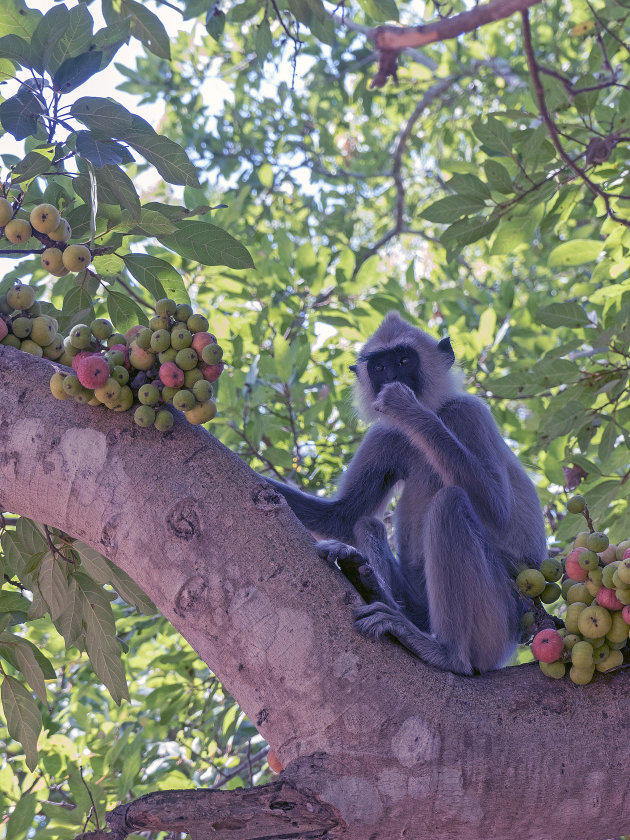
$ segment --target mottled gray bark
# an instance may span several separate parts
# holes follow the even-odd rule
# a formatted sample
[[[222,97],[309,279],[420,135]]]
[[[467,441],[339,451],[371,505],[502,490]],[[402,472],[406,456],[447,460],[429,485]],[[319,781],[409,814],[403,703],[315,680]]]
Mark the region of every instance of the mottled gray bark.
[[[536,667],[520,667],[469,679],[433,670],[391,642],[363,640],[352,628],[351,606],[358,598],[340,574],[320,561],[307,534],[278,495],[234,455],[203,430],[177,418],[172,433],[135,428],[131,415],[55,400],[47,390],[54,364],[0,345],[0,507],[64,529],[99,550],[130,574],[214,671],[277,752],[286,769],[280,779],[334,811],[337,827],[323,828],[321,836],[377,840],[466,837],[532,840],[595,840],[624,833],[630,825],[630,795],[625,781],[630,760],[628,674],[601,676],[585,688],[546,679]],[[238,836],[226,828],[214,838]]]

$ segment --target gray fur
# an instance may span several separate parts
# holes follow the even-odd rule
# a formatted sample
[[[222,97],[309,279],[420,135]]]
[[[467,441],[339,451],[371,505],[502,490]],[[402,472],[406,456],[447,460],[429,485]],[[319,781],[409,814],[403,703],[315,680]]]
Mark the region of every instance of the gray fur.
[[[357,363],[357,397],[363,414],[374,421],[339,483],[337,496],[324,500],[275,482],[301,520],[314,532],[329,538],[321,553],[341,566],[369,603],[355,612],[357,627],[362,633],[377,638],[389,633],[416,655],[439,668],[466,674],[498,668],[512,653],[520,635],[523,601],[514,589],[513,578],[520,565],[538,567],[547,553],[542,513],[535,489],[522,466],[503,440],[487,407],[477,398],[459,391],[450,369],[452,362],[431,337],[390,312],[363,348]],[[424,385],[419,396],[400,381],[386,383],[375,398],[366,369],[365,355],[400,344],[414,347],[420,356]],[[400,482],[404,485],[395,510],[397,557],[391,552],[380,517]],[[339,542],[353,546],[345,553]]]

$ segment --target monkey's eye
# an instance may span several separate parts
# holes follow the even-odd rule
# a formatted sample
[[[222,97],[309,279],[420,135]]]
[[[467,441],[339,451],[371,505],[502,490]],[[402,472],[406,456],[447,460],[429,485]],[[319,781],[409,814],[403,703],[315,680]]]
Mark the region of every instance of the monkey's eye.
[[[374,370],[377,372],[381,372],[384,370],[384,366],[383,365],[379,363],[374,366]]]
[[[410,360],[406,357],[402,357],[400,360],[400,365],[407,365],[409,361]]]

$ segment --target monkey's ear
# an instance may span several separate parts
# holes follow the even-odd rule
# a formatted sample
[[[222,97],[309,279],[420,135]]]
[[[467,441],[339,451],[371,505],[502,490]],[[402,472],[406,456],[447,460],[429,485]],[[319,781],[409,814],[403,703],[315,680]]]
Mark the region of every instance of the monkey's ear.
[[[357,372],[357,365],[350,365],[349,368],[349,370],[356,374]]]
[[[450,337],[446,335],[446,337],[439,341],[437,346],[440,351],[446,354],[450,361],[450,365],[454,364],[455,359],[455,355],[451,344]]]

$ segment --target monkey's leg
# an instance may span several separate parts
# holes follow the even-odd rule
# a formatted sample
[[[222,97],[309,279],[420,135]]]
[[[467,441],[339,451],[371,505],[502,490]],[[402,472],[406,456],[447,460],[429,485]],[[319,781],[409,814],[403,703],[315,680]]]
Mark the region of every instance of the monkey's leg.
[[[517,600],[509,575],[500,560],[493,554],[482,525],[473,510],[466,493],[459,487],[446,487],[437,493],[427,513],[424,550],[426,582],[432,634],[419,630],[401,611],[394,611],[388,605],[375,603],[356,610],[357,628],[366,635],[378,638],[389,632],[411,651],[424,660],[440,668],[460,673],[489,670],[501,666],[513,648],[518,626]]]

